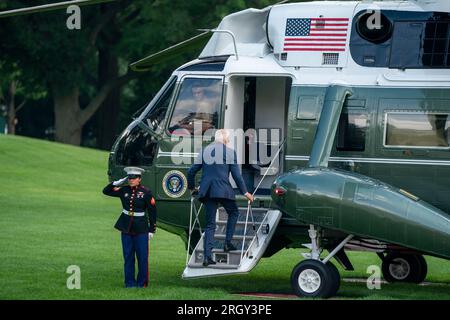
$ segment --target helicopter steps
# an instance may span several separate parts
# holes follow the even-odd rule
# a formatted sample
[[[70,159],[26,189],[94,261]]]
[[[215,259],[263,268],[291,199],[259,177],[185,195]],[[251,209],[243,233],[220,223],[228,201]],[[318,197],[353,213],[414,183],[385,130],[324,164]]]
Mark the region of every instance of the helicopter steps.
[[[264,253],[276,229],[281,217],[281,212],[278,210],[272,210],[256,208],[252,209],[254,225],[252,222],[250,214],[246,225],[247,213],[247,207],[239,209],[240,215],[236,224],[235,231],[231,242],[238,249],[224,253],[223,247],[225,238],[227,220],[228,216],[224,208],[219,208],[216,215],[216,228],[214,236],[214,241],[212,253],[212,258],[216,261],[216,265],[203,266],[203,253],[204,233],[203,233],[192,254],[182,275],[183,279],[207,277],[212,276],[246,273],[250,271],[259,261]]]

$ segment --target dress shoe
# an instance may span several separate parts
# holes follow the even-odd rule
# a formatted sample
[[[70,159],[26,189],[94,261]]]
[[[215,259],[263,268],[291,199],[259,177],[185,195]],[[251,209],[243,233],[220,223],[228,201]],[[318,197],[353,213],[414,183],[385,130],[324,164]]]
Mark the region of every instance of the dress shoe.
[[[209,265],[214,265],[217,263],[211,258],[206,258],[208,259],[204,260],[203,265],[205,267],[207,267]]]
[[[224,252],[228,252],[230,251],[237,250],[237,248],[231,243],[225,243],[224,246]]]

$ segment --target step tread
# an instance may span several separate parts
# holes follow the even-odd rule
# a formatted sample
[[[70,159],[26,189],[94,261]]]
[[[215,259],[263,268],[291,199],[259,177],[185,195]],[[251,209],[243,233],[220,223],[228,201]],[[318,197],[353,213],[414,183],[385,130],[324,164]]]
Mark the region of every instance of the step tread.
[[[239,265],[234,265],[224,264],[218,263],[214,265],[210,265],[206,267],[202,266],[204,265],[200,263],[196,263],[194,264],[191,263],[187,265],[190,268],[194,268],[198,269],[202,268],[207,269],[235,269],[239,268]]]
[[[240,253],[239,254],[243,251],[240,249],[242,247],[240,246],[237,250],[233,250],[226,252],[222,249],[218,248],[214,248],[212,249],[212,253],[216,253],[225,254],[227,253],[234,254]],[[204,252],[204,249],[196,249],[195,253],[196,252]],[[244,247],[244,251],[246,250]]]
[[[222,220],[218,220],[217,219],[216,224],[221,225],[226,225],[227,223],[227,221]],[[244,221],[237,221],[236,224],[236,226],[241,225],[243,226],[247,223]],[[256,222],[256,221],[254,222],[255,226],[260,226],[262,223],[262,221]],[[253,224],[249,218],[248,224],[249,226],[253,225]]]
[[[215,234],[214,237],[214,239],[219,240],[225,240],[226,236],[225,234]],[[235,240],[242,240],[244,239],[244,235],[233,235],[232,239]],[[251,234],[253,235],[247,235],[245,236],[246,240],[252,240],[255,236],[255,234]]]
[[[223,240],[225,239],[213,239],[215,240],[213,243],[213,249],[218,249],[222,250],[223,248],[224,242]],[[242,247],[242,241],[237,240],[233,239],[231,242],[234,246],[238,248]],[[250,244],[250,240],[253,238],[247,238],[249,239],[245,241],[245,244],[244,249],[247,249],[249,244]]]
[[[253,221],[256,223],[254,224],[258,223],[261,224],[265,217],[265,215],[255,216],[254,214],[254,218]],[[219,213],[216,218],[216,222],[227,222],[228,218],[228,216],[222,218]],[[239,215],[237,222],[244,223],[245,225],[246,217],[245,215],[244,215]],[[252,222],[252,221],[251,217],[249,215],[248,221],[247,223],[251,224]]]

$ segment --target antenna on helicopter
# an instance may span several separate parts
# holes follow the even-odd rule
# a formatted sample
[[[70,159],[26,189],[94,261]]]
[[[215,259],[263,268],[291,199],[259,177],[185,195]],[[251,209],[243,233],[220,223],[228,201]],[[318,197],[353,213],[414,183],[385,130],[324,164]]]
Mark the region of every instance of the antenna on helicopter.
[[[147,71],[155,64],[162,62],[187,51],[191,49],[203,46],[206,42],[209,37],[210,32],[204,32],[174,45],[156,53],[150,55],[142,59],[130,64],[131,70],[139,72]]]

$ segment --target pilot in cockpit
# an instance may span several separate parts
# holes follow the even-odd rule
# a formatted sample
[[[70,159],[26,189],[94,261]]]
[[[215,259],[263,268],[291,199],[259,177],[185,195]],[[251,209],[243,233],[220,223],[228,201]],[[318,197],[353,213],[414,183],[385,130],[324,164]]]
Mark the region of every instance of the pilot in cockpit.
[[[194,125],[196,121],[201,122],[202,133],[209,129],[214,129],[217,116],[218,107],[220,103],[219,96],[214,94],[210,87],[203,85],[198,81],[191,86],[190,94],[181,93],[177,102],[174,113],[169,128],[171,132],[177,131],[178,133],[182,133],[188,131],[188,134],[194,134]]]

